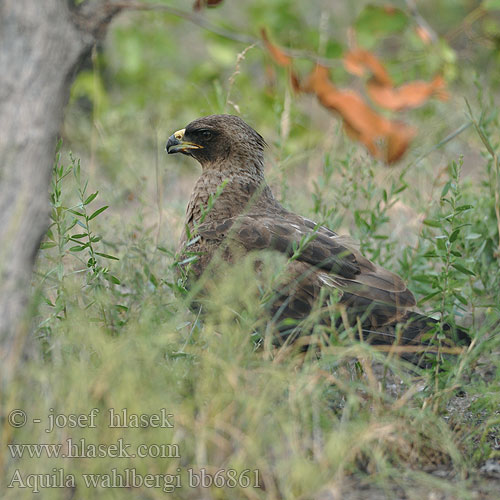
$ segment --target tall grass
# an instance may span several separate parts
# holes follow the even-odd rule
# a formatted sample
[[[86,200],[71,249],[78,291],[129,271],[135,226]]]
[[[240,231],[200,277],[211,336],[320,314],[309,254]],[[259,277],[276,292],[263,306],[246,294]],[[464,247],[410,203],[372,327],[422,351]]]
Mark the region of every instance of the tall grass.
[[[389,498],[402,491],[449,493],[458,498],[469,498],[468,471],[499,454],[494,445],[499,433],[500,377],[498,362],[500,305],[498,257],[498,186],[490,184],[498,172],[497,117],[475,119],[490,181],[464,180],[460,174],[461,159],[452,160],[435,180],[438,196],[431,202],[413,189],[415,171],[389,172],[351,152],[336,158],[328,151],[308,199],[310,216],[359,240],[364,254],[404,276],[419,299],[419,307],[441,320],[470,326],[473,343],[457,358],[442,357],[430,369],[419,369],[347,336],[317,355],[273,347],[266,333],[265,298],[283,263],[264,255],[264,281],[256,282],[252,258],[222,270],[202,300],[203,314],[189,310],[190,297],[176,273],[175,241],[159,242],[156,231],[137,216],[129,225],[110,222],[96,194],[89,192],[84,169],[77,160],[57,154],[51,198],[53,224],[42,247],[34,288],[33,339],[40,356],[14,359],[10,367],[10,382],[2,396],[2,445],[0,456],[3,477],[2,498],[31,498],[38,483],[41,498],[163,498],[169,485],[183,484],[171,494],[173,498],[311,499],[328,493],[341,499],[343,488],[356,482],[380,489]],[[151,446],[172,445],[168,456],[77,458],[14,458],[6,444],[41,443],[65,444],[69,438],[89,444],[116,444],[121,438],[133,451],[141,444]],[[137,475],[162,475],[152,486],[117,488],[86,486],[82,474],[109,474],[111,470],[135,469]],[[109,428],[110,408],[130,414],[172,414],[173,427]],[[88,415],[94,407],[99,410],[95,428],[62,426],[45,433],[50,414]],[[189,480],[202,471],[227,480],[232,469],[241,481],[231,486],[189,487]],[[60,473],[74,474],[76,488],[43,488],[43,479],[28,475]],[[5,418],[14,407],[26,411],[27,425],[15,429]],[[26,487],[8,488],[18,469]],[[445,481],[430,472],[440,468],[451,474]],[[466,412],[460,410],[460,401],[466,401]],[[311,332],[318,333],[312,320]]]

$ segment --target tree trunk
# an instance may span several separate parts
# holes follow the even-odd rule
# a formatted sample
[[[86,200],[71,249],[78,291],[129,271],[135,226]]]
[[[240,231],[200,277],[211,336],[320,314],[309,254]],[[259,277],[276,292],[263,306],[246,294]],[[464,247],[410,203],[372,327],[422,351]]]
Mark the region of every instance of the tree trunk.
[[[35,258],[41,240],[47,229],[49,218],[48,192],[57,136],[62,123],[64,106],[67,102],[71,83],[79,62],[91,49],[97,38],[103,34],[110,20],[119,9],[110,2],[103,0],[88,2],[77,10],[70,10],[68,0],[0,0],[0,362],[5,361],[14,348],[20,349],[24,341],[23,314],[29,295],[30,282]]]

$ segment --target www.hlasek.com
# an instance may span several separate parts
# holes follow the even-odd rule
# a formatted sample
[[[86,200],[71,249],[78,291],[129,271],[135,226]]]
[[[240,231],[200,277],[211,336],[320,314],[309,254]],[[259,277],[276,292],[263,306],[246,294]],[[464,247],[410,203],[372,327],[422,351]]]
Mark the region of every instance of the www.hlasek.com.
[[[204,468],[199,469],[187,468],[184,475],[180,468],[176,468],[176,474],[142,474],[137,472],[135,468],[127,468],[121,471],[114,468],[107,473],[101,474],[81,474],[83,485],[87,488],[153,488],[160,489],[166,493],[171,493],[185,486],[192,488],[208,488],[212,487],[221,488],[260,488],[259,469],[237,471],[233,469],[221,469],[213,473],[209,472]],[[32,493],[39,493],[42,489],[51,488],[69,488],[73,489],[77,487],[77,482],[74,474],[66,474],[63,468],[58,469],[54,468],[51,474],[22,474],[17,468],[7,488],[31,489]]]
[[[108,444],[96,444],[87,442],[84,437],[77,440],[69,438],[63,443],[11,444],[7,445],[12,458],[16,459],[27,458],[114,458],[144,458],[148,457],[155,458],[181,458],[179,444],[148,444],[142,443],[134,447],[129,443],[124,442],[123,438],[118,439],[116,443]]]

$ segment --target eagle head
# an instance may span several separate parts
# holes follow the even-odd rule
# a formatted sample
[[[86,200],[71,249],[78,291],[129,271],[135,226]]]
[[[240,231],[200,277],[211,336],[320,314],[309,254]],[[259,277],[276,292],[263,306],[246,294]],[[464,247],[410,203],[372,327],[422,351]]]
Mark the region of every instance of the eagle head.
[[[229,164],[239,167],[248,164],[263,166],[263,151],[266,144],[262,136],[236,115],[211,115],[194,120],[183,129],[179,130],[170,136],[166,145],[167,154],[182,153],[197,159],[203,168],[214,165]]]

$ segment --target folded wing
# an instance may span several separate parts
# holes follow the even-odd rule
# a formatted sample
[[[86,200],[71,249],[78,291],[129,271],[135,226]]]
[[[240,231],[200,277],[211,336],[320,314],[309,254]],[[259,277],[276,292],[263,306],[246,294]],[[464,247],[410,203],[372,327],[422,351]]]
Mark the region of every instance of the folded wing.
[[[334,287],[352,296],[387,305],[400,311],[415,305],[415,299],[399,276],[373,263],[364,257],[346,237],[340,236],[326,228],[295,214],[273,215],[248,215],[227,219],[223,222],[200,226],[198,232],[203,238],[233,241],[244,247],[245,251],[272,249],[285,254],[293,260],[310,265],[305,267],[310,275],[312,265],[318,285]]]

